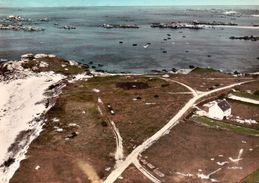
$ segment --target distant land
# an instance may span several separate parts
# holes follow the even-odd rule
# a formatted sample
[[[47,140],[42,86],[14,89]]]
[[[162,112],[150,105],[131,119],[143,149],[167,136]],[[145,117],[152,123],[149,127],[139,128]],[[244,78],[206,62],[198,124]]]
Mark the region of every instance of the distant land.
[[[75,6],[73,7],[92,6],[166,6],[185,5],[189,6],[196,5],[229,5],[233,6],[238,5],[259,5],[259,2],[256,0],[220,0],[216,1],[210,0],[166,0],[161,1],[153,0],[129,0],[131,1],[123,0],[98,0],[100,1],[92,0],[87,0],[89,1],[81,0],[76,0],[72,1],[68,0],[61,0],[57,1],[47,0],[42,1],[30,0],[1,0],[0,4],[1,6],[12,7],[60,7],[64,6],[68,7]]]

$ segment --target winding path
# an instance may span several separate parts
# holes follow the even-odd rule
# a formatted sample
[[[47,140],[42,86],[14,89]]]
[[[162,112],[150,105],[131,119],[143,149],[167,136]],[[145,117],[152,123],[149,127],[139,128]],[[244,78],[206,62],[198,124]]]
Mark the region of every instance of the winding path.
[[[108,118],[109,122],[111,125],[111,127],[116,139],[116,146],[115,157],[116,163],[115,167],[116,167],[122,162],[124,157],[123,146],[123,140],[120,134],[119,130],[116,126],[115,123]],[[104,104],[101,98],[99,96],[97,102],[102,106],[100,107],[98,104],[98,110],[101,115],[102,117],[104,113],[102,111],[101,107],[103,108],[105,108]]]
[[[123,161],[124,156],[123,153],[124,155],[123,150],[123,140],[118,129],[113,121],[110,121],[111,125],[112,125],[112,129],[114,132],[116,139],[116,148],[115,157],[116,163],[116,167],[120,165],[119,164]]]
[[[151,181],[154,183],[159,183],[162,182],[158,179],[147,170],[142,166],[137,158],[133,161],[133,163],[137,169]]]

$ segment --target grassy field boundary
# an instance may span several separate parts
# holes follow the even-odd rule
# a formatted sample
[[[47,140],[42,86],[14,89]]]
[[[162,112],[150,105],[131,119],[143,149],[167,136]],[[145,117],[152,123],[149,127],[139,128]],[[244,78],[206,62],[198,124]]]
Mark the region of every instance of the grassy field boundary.
[[[251,174],[244,178],[241,182],[242,183],[254,183],[259,182],[259,168]]]
[[[255,136],[259,137],[259,130],[258,130],[247,128],[240,126],[231,124],[227,122],[215,120],[214,119],[210,119],[206,117],[196,116],[194,116],[190,119],[193,121],[197,123],[205,125],[216,128],[224,129],[240,134],[244,135]]]
[[[257,100],[259,101],[259,95],[256,95],[245,92],[236,91],[236,92],[231,93],[236,96],[250,99]]]
[[[206,73],[219,72],[219,71],[212,68],[205,68],[198,67],[194,68],[191,72],[196,73],[200,73],[201,74]]]

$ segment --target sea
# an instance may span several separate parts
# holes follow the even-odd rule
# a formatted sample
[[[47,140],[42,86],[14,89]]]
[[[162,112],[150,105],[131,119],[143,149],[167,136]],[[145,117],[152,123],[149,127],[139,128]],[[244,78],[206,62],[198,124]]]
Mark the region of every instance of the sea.
[[[170,71],[173,68],[187,68],[191,65],[202,67],[208,67],[222,70],[228,72],[238,71],[243,72],[253,72],[259,70],[259,41],[230,40],[229,36],[259,36],[259,27],[253,26],[259,24],[259,6],[176,6],[169,6],[165,7],[74,7],[52,8],[8,8],[0,7],[0,20],[12,15],[21,16],[32,20],[33,26],[44,28],[46,31],[38,32],[30,32],[6,30],[0,30],[0,56],[1,60],[18,60],[21,54],[30,53],[45,53],[54,54],[69,60],[73,60],[110,72],[151,73],[155,70],[166,70]],[[194,30],[180,29],[182,30],[151,28],[151,23],[161,22],[165,23],[176,22],[191,22],[195,20],[209,22],[218,21],[227,23],[231,22],[239,24],[235,27],[221,27],[207,28],[200,30]],[[102,27],[103,24],[135,24],[139,25],[140,29],[107,29]],[[64,26],[74,26],[76,29],[67,30],[62,28]],[[147,48],[143,47],[148,43],[152,44]],[[49,21],[40,21],[45,18]],[[137,47],[132,45],[137,43]],[[170,39],[168,39],[170,33]]]

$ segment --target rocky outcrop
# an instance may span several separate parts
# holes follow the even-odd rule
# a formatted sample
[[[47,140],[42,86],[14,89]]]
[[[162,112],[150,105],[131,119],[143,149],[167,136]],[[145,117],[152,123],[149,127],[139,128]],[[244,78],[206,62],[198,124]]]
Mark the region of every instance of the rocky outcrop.
[[[231,22],[227,23],[219,21],[207,22],[202,22],[195,20],[193,21],[193,25],[205,25],[216,26],[220,25],[227,26],[238,26],[238,24]]]
[[[259,36],[255,36],[251,35],[252,36],[246,36],[238,37],[232,36],[228,39],[237,40],[243,40],[258,41],[259,40]]]
[[[44,29],[39,27],[32,26],[32,24],[33,24],[31,19],[29,19],[19,16],[9,15],[11,16],[9,16],[5,18],[0,20],[0,30],[5,30],[20,31],[33,32],[44,31]]]
[[[31,32],[35,32],[44,31],[45,29],[37,27],[28,26],[18,25],[4,24],[0,24],[0,30],[5,30],[20,31]]]
[[[103,27],[109,29],[115,28],[130,29],[138,29],[139,27],[139,26],[135,24],[129,25],[131,24],[103,24]]]
[[[205,25],[206,26],[220,26],[218,25],[225,26],[237,26],[238,24],[232,22],[226,23],[218,21],[208,22],[202,22],[195,20],[191,22],[179,22],[163,23],[152,23],[151,26],[153,28],[162,28],[179,29],[203,29]]]
[[[167,28],[172,29],[192,29],[196,30],[203,29],[203,27],[201,26],[195,25],[184,23],[173,22],[171,23],[152,23],[151,26],[153,28],[160,28],[165,29],[165,28],[169,29]]]

